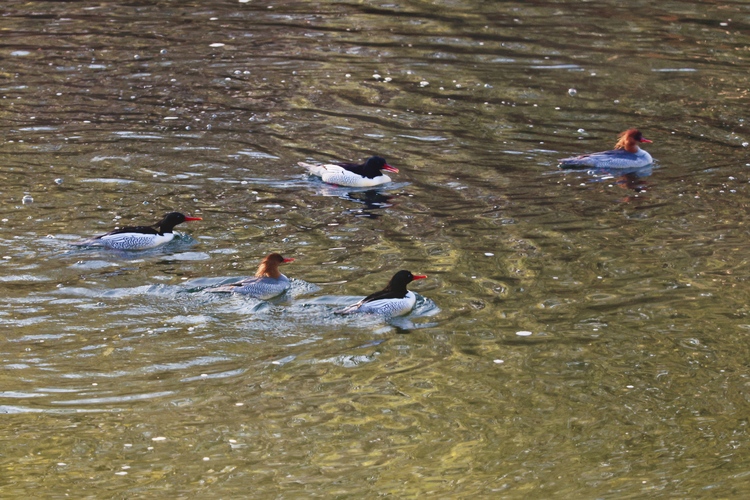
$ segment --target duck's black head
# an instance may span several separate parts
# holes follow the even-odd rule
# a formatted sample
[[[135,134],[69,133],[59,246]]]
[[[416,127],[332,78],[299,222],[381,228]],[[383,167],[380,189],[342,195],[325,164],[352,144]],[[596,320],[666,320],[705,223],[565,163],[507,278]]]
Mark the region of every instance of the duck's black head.
[[[172,212],[165,215],[163,219],[157,224],[162,232],[170,232],[175,226],[188,221],[197,221],[202,220],[202,218],[196,217],[189,217],[179,212]]]
[[[383,158],[378,156],[374,156],[367,159],[364,166],[367,170],[371,170],[378,171],[384,170],[396,173],[399,173],[398,169],[387,164],[386,160]]]
[[[405,270],[401,270],[394,275],[389,282],[389,288],[398,288],[405,287],[414,280],[423,279],[427,277],[426,275],[414,275],[409,271]]]

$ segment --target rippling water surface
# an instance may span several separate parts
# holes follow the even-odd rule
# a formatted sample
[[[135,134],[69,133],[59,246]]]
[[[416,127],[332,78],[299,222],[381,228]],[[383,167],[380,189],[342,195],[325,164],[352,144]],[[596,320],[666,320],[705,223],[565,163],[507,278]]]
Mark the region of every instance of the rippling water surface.
[[[0,332],[0,487],[4,496],[168,498],[395,496],[630,498],[647,496],[744,498],[749,492],[750,310],[748,97],[750,8],[746,2],[480,1],[330,3],[241,1],[9,2],[0,9],[0,182]],[[204,218],[178,227],[181,236],[165,247],[137,254],[74,248],[69,243],[126,224],[151,224],[173,209]],[[630,127],[642,129],[657,164],[641,173],[558,171],[558,158],[612,147],[618,132]],[[392,320],[334,315],[333,310],[381,287],[400,268],[430,276],[410,285],[420,298],[413,314]],[[392,183],[375,190],[338,188],[306,176],[296,162],[363,159],[377,153],[401,170]],[[270,301],[202,293],[204,287],[251,273],[271,250],[297,260],[283,269],[295,281],[290,293]]]

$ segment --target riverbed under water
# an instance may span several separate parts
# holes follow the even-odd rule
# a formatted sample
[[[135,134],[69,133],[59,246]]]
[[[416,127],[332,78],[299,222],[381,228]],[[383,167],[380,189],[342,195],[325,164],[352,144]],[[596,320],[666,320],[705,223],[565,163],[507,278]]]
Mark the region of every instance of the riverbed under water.
[[[750,345],[749,166],[750,4],[743,2],[486,1],[396,2],[139,1],[123,3],[7,1],[0,11],[0,270],[0,443],[0,490],[4,498],[39,493],[48,498],[255,498],[412,496],[533,498],[747,497],[749,487]],[[136,254],[76,248],[69,243],[125,225],[150,224],[174,209],[204,219],[178,226],[179,237],[165,247]],[[636,173],[557,170],[558,158],[611,148],[620,130],[642,129],[656,165]],[[399,268],[429,276],[410,285],[420,298],[412,315],[393,319],[335,316],[335,309],[382,287]],[[361,160],[375,153],[400,170],[392,183],[373,190],[328,186],[304,174],[297,161]],[[205,286],[253,274],[264,254],[274,251],[297,260],[282,269],[295,282],[290,294],[268,301],[200,292]]]

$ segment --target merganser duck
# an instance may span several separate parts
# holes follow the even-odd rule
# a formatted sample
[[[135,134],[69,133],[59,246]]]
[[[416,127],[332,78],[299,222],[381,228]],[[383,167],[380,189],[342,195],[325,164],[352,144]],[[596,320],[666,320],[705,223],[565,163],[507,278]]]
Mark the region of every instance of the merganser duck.
[[[262,300],[266,300],[276,296],[280,295],[290,288],[291,283],[289,279],[279,271],[279,265],[285,263],[293,262],[294,258],[285,258],[277,253],[271,253],[265,257],[259,266],[257,271],[254,277],[209,289],[208,292],[220,292],[237,293],[251,296]]]
[[[631,168],[635,169],[644,167],[650,165],[653,161],[651,155],[639,147],[638,143],[652,143],[652,141],[645,138],[639,130],[635,129],[629,129],[619,134],[614,150],[561,159],[559,166],[561,168],[574,168],[578,167],[599,168],[606,169],[610,168],[614,169]]]
[[[162,220],[150,226],[130,226],[121,228],[102,235],[71,243],[77,246],[94,246],[120,250],[141,250],[153,248],[170,242],[174,237],[173,230],[176,225],[189,221],[201,221],[201,217],[190,217],[178,212],[170,212]]]
[[[411,281],[427,278],[427,275],[414,275],[410,272],[406,270],[401,270],[394,275],[384,289],[369,295],[360,301],[336,312],[338,314],[365,313],[378,314],[386,316],[400,316],[409,313],[413,308],[416,302],[416,295],[412,292],[407,290],[407,286]]]
[[[312,175],[320,177],[324,182],[341,186],[352,187],[372,187],[391,182],[391,178],[387,175],[382,173],[381,170],[398,173],[398,169],[387,164],[384,158],[377,156],[373,156],[368,159],[362,164],[347,163],[327,164],[317,165],[303,162],[299,162],[298,165],[304,167]]]

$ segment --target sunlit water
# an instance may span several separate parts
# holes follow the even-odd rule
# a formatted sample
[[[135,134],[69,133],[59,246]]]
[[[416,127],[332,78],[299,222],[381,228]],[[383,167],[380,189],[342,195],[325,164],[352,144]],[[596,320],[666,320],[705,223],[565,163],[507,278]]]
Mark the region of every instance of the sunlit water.
[[[0,45],[1,106],[0,323],[1,496],[172,498],[417,496],[502,496],[513,498],[743,497],[747,496],[750,332],[747,246],[750,151],[748,130],[750,7],[746,2],[488,2],[474,1],[373,3],[207,2],[11,2],[4,4]],[[126,224],[151,224],[173,209],[204,218],[178,227],[181,235],[166,247],[139,253],[74,248],[69,243]],[[558,158],[611,148],[619,131],[638,126],[649,139],[654,168],[631,173],[557,170]],[[334,188],[304,174],[297,161],[357,160],[379,153],[400,170],[392,183],[376,190]],[[334,310],[380,288],[400,268],[430,276],[410,285],[420,298],[413,314],[399,318],[335,315]],[[201,292],[209,286],[250,275],[270,250],[297,259],[283,270],[294,281],[291,291],[270,301]]]

